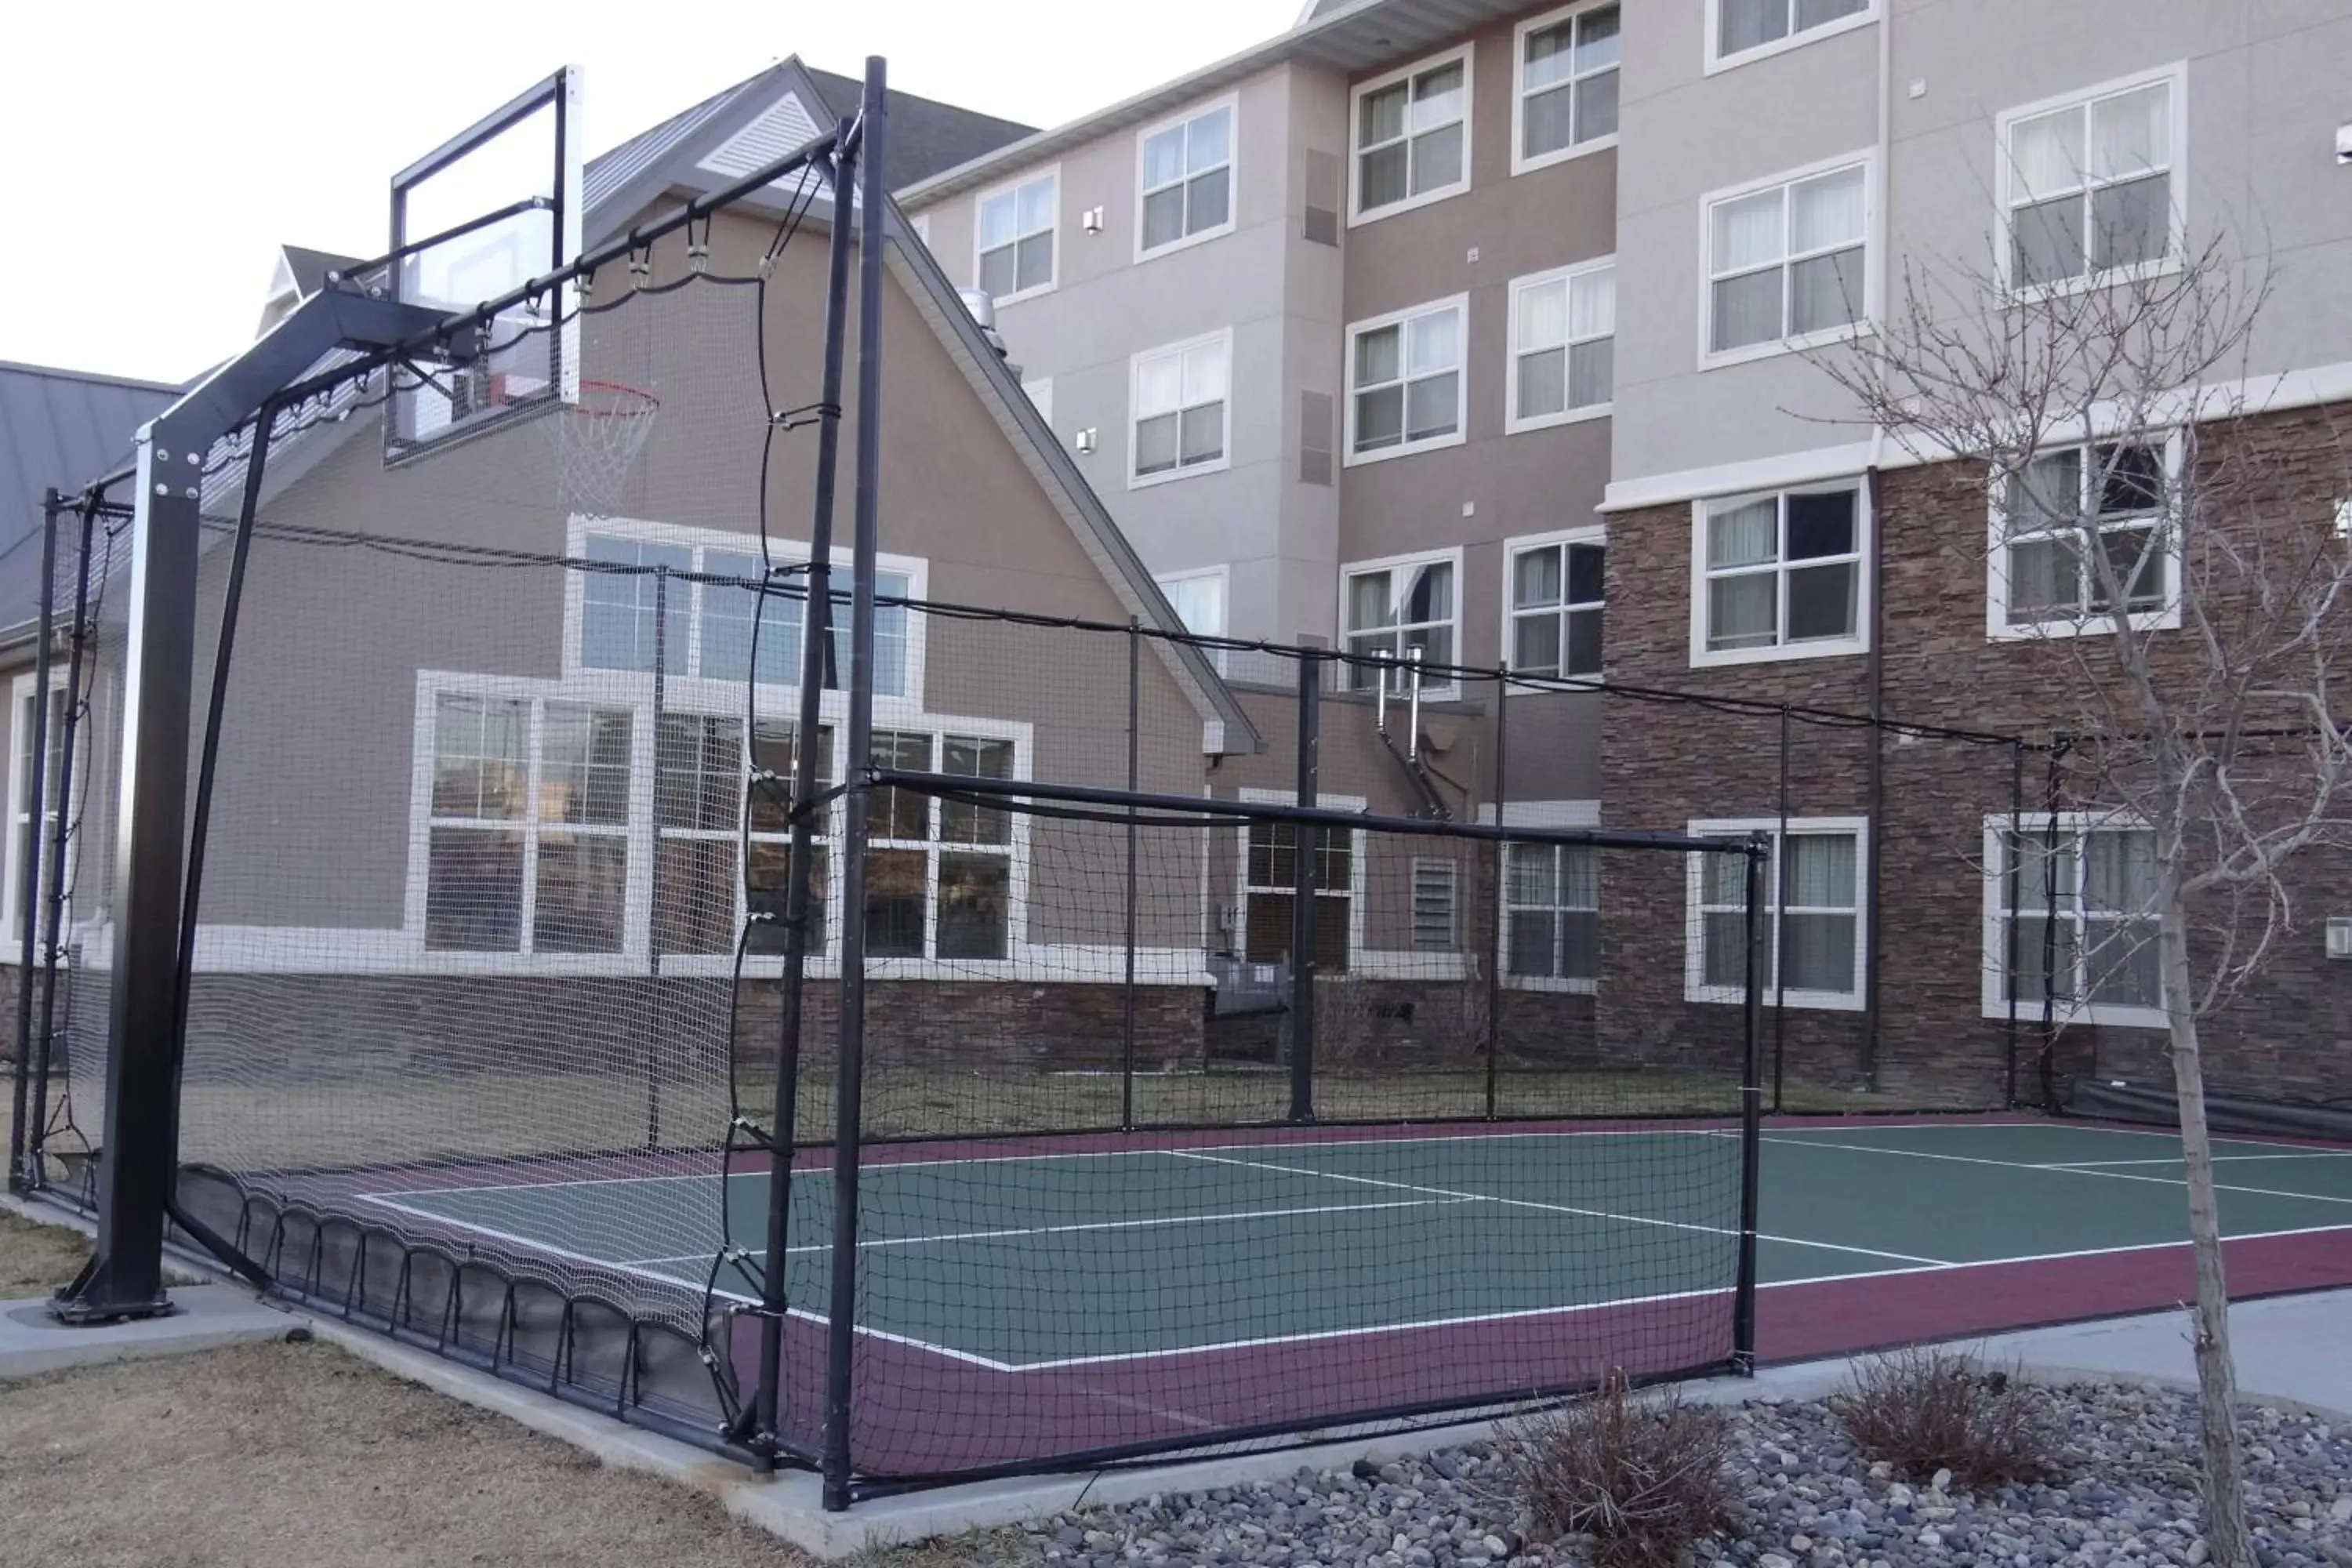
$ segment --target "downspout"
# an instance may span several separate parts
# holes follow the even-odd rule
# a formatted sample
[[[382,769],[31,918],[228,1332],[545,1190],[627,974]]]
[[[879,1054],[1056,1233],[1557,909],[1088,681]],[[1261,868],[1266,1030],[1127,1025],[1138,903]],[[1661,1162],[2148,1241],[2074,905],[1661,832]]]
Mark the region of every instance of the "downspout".
[[[1867,778],[1865,882],[1868,900],[1864,914],[1864,1035],[1862,1064],[1864,1089],[1874,1093],[1880,1088],[1883,826],[1885,797],[1884,720],[1884,565],[1885,546],[1881,503],[1881,478],[1885,437],[1883,426],[1874,421],[1870,436],[1870,453],[1864,491],[1871,532],[1869,598],[1870,636],[1866,658],[1867,711],[1870,721]],[[1884,6],[1877,26],[1878,117],[1874,179],[1873,258],[1865,273],[1866,294],[1875,287],[1877,310],[1885,310],[1885,280],[1890,262],[1894,90],[1893,5]]]

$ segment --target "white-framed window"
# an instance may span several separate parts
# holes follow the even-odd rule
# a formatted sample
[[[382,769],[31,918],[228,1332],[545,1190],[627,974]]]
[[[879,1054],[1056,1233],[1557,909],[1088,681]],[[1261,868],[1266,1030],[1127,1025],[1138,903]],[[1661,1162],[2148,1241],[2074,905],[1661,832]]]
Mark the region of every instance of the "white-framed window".
[[[1618,131],[1621,12],[1617,0],[1575,5],[1522,22],[1516,30],[1513,173],[1517,174],[1615,144]]]
[[[1595,526],[1507,542],[1507,574],[1506,589],[1512,672],[1527,676],[1598,679],[1602,672],[1605,528]]]
[[[1202,637],[1222,637],[1227,634],[1228,569],[1221,566],[1208,571],[1181,574],[1156,580],[1184,630]],[[1213,664],[1222,671],[1225,668],[1224,649],[1213,648],[1204,650]]]
[[[424,942],[428,951],[562,955],[619,954],[625,950],[629,876],[634,714],[630,707],[530,696],[442,691],[432,704]]]
[[[1238,927],[1233,937],[1242,958],[1255,964],[1287,962],[1292,950],[1292,916],[1296,902],[1300,828],[1290,823],[1254,821],[1242,827]],[[1314,946],[1318,971],[1332,974],[1349,973],[1362,944],[1360,928],[1364,860],[1353,829],[1318,826],[1305,834],[1315,853],[1316,929]],[[1318,804],[1331,810],[1361,811],[1367,803],[1361,796],[1324,796]],[[1286,805],[1295,797],[1276,791],[1244,787],[1239,798]]]
[[[1872,524],[1859,480],[1695,503],[1692,660],[1694,667],[1859,653],[1868,647],[1867,559]]]
[[[780,954],[785,952],[790,823],[789,799],[797,767],[796,721],[760,718],[752,726],[748,753],[742,715],[664,711],[656,734],[654,818],[655,871],[651,917],[654,949],[660,955],[731,955],[740,939],[749,954]],[[834,813],[826,810],[815,825],[810,870],[811,956],[828,952]],[[817,773],[820,788],[836,782],[833,724],[818,729]]]
[[[1355,87],[1351,99],[1354,136],[1351,222],[1368,221],[1459,194],[1469,186],[1473,48],[1468,45]]]
[[[1371,690],[1381,681],[1381,660],[1451,667],[1456,660],[1461,552],[1459,549],[1355,563],[1342,568],[1343,650],[1354,658],[1346,666],[1345,682],[1349,689]],[[1452,691],[1451,675],[1433,677],[1423,689],[1424,698]]]
[[[925,959],[964,963],[1010,959],[1015,927],[1015,836],[1013,817],[1005,811],[889,788],[877,792],[870,810],[865,917],[866,952],[875,960]],[[876,730],[870,757],[876,765],[998,780],[1018,777],[1015,742],[1008,737],[946,731]]]
[[[1234,226],[1234,163],[1237,100],[1232,96],[1139,133],[1137,257],[1139,260],[1232,232]]]
[[[1221,470],[1230,466],[1232,332],[1228,330],[1185,342],[1137,353],[1130,362],[1131,391],[1130,488],[1158,483],[1196,473]]]
[[[1347,462],[1352,465],[1462,443],[1466,423],[1466,294],[1350,325],[1348,344]]]
[[[1688,829],[1695,837],[1765,834],[1772,842],[1764,884],[1765,909],[1759,911],[1765,950],[1761,970],[1765,1005],[1858,1011],[1864,1005],[1865,955],[1863,942],[1868,823],[1860,817],[1790,818],[1783,834],[1779,819],[1768,818],[1693,821]],[[1690,941],[1686,957],[1686,1000],[1734,1003],[1745,1001],[1747,859],[1732,853],[1686,857]]]
[[[803,572],[787,570],[764,597],[758,589],[765,571],[756,536],[620,519],[574,519],[570,526],[571,554],[588,567],[567,574],[566,668],[651,676],[657,658],[672,679],[722,683],[738,693],[756,655],[760,683],[794,689],[800,681],[806,584]],[[876,690],[883,699],[916,700],[922,689],[924,619],[899,603],[877,603]],[[843,687],[849,669],[849,555],[836,551],[833,578],[832,654],[823,679],[827,690]],[[877,598],[901,601],[923,597],[928,565],[919,558],[886,555],[877,559]],[[771,540],[768,560],[780,569],[805,565],[806,546],[796,542]]]
[[[1711,195],[1705,200],[1704,241],[1708,293],[1702,311],[1702,365],[1728,363],[1832,342],[1865,325],[1873,315],[1874,289],[1869,246],[1871,158],[1853,157]]]
[[[978,287],[1002,305],[1053,289],[1057,279],[1059,169],[1057,165],[982,195],[977,203],[974,275]]]
[[[1517,433],[1610,414],[1613,392],[1615,265],[1613,256],[1513,280],[1509,310],[1512,351],[1507,371],[1506,432]]]
[[[1876,17],[1879,0],[1706,0],[1706,69],[1709,74],[1861,26]]]
[[[1503,970],[1509,984],[1528,989],[1593,990],[1599,978],[1599,853],[1591,847],[1516,843],[1506,846]]]
[[[2172,505],[2182,445],[2177,437],[2152,444],[2105,442],[2057,447],[2036,454],[1994,497],[1992,547],[1990,556],[1989,634],[1996,638],[2095,634],[2113,630],[2113,605],[2105,582],[2120,584],[2130,626],[2144,630],[2179,625],[2179,538]]]
[[[0,873],[6,879],[0,890],[0,929],[5,929],[6,946],[0,953],[0,964],[20,959],[26,913],[22,906],[26,866],[37,858],[40,877],[32,917],[37,923],[42,918],[41,905],[50,889],[49,852],[46,845],[59,823],[56,794],[62,763],[69,698],[63,675],[52,675],[47,709],[47,741],[44,752],[42,775],[37,779],[33,766],[37,688],[36,676],[29,672],[16,676],[12,684],[10,732],[13,738],[7,774],[8,831],[5,857],[0,857]],[[66,887],[72,887],[75,844],[69,839]]]
[[[2166,1027],[2155,914],[2159,881],[2154,835],[2135,818],[2116,813],[2077,812],[1985,818],[1984,1014],[2006,1017],[2013,990],[2020,1015],[2038,1019],[2047,995],[2060,1022],[2144,1028]]]
[[[1999,186],[2007,239],[2001,256],[2011,288],[2031,290],[2144,274],[2177,261],[2184,243],[2181,161],[2186,127],[2186,71],[2178,65],[2071,96],[2011,110],[1998,120]]]

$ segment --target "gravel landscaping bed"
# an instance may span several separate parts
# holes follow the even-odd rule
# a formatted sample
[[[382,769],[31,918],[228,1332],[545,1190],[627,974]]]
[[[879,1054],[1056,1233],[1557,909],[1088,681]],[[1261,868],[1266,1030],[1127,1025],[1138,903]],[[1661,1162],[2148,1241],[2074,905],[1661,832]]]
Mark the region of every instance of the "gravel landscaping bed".
[[[2205,1562],[2196,1485],[2196,1414],[2191,1395],[2162,1390],[2083,1385],[2050,1390],[2053,1415],[2063,1435],[2049,1482],[1966,1492],[1942,1474],[1908,1482],[1856,1451],[1823,1405],[1762,1402],[1738,1411],[1736,1477],[1748,1518],[1738,1535],[1701,1544],[1697,1561],[1727,1568],[2039,1568],[2042,1563],[2102,1568]],[[975,1552],[977,1563],[1112,1565],[1372,1564],[1423,1568],[1470,1563],[1559,1564],[1581,1561],[1581,1540],[1540,1542],[1514,1500],[1511,1466],[1494,1444],[1357,1465],[1351,1473],[1301,1473],[1284,1480],[1067,1516]],[[2352,1568],[2352,1426],[2264,1408],[2242,1412],[2252,1521],[2262,1568]]]

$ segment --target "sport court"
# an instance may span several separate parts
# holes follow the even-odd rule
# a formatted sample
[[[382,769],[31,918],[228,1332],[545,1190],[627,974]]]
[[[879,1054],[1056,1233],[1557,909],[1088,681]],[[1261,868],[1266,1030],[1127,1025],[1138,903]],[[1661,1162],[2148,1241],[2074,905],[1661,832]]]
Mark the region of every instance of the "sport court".
[[[1277,1420],[1290,1382],[1305,1407],[1329,1409],[1335,1386],[1360,1385],[1354,1409],[1389,1408],[1399,1389],[1433,1406],[1468,1387],[1562,1385],[1618,1365],[1665,1374],[1724,1356],[1738,1236],[1738,1131],[1718,1125],[1642,1129],[1289,1130],[981,1151],[877,1151],[861,1173],[860,1347],[869,1468],[918,1470],[982,1458],[1009,1423],[1121,1442],[1234,1420],[1232,1356],[1251,1360],[1254,1410]],[[2078,1122],[1941,1121],[1769,1125],[1764,1134],[1758,1251],[1759,1355],[1771,1361],[2155,1308],[2187,1293],[2186,1202],[2177,1137]],[[699,1289],[711,1272],[722,1195],[739,1238],[765,1235],[766,1175],[556,1176],[368,1194],[411,1222]],[[2241,1295],[2352,1281],[2352,1150],[2234,1138],[2216,1143],[2222,1216]],[[827,1295],[833,1177],[822,1168],[793,1176],[787,1280],[800,1330],[814,1339]],[[718,1289],[749,1301],[757,1281],[737,1262],[719,1270]]]

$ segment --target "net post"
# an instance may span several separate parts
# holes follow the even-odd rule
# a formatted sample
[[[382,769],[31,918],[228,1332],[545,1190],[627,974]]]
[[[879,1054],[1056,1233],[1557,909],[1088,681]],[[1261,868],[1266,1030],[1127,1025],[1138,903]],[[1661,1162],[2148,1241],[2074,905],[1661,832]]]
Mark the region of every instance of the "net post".
[[[1774,933],[1772,1049],[1772,1108],[1776,1112],[1785,1110],[1786,1002],[1785,968],[1779,947],[1780,934],[1776,916]],[[1776,810],[1776,855],[1786,857],[1791,805],[1790,784],[1791,759],[1791,711],[1785,703],[1779,710],[1779,739]]]
[[[54,611],[57,533],[64,500],[52,487],[43,492],[42,577],[38,601],[38,639],[36,651],[34,715],[28,788],[31,795],[30,839],[17,904],[22,930],[16,1034],[16,1048],[11,1085],[12,1109],[7,1162],[7,1186],[13,1193],[28,1191],[26,1113],[29,1097],[34,1014],[33,989],[38,950],[40,871],[47,802],[47,749]],[[58,821],[60,832],[65,819],[60,808]]]
[[[1741,1173],[1738,1250],[1734,1307],[1733,1370],[1738,1375],[1752,1375],[1756,1365],[1758,1269],[1763,1102],[1761,1011],[1762,989],[1762,915],[1768,851],[1760,837],[1750,837],[1746,849],[1746,964],[1743,1016],[1744,1048],[1741,1089]]]
[[[2004,933],[2003,980],[2006,1001],[2004,1026],[2004,1108],[2013,1110],[2018,1106],[2019,988],[2017,982],[2021,884],[2025,747],[2022,742],[2011,742],[2011,795],[2009,834],[2003,850],[2006,900],[2009,914]]]
[[[785,1316],[792,1171],[797,1142],[797,1093],[803,1036],[815,800],[823,786],[815,736],[822,721],[823,677],[832,619],[831,554],[837,486],[842,391],[846,345],[852,237],[837,205],[829,238],[827,292],[809,561],[804,581],[800,697],[794,741],[791,827],[786,876],[786,933],[769,1148],[769,1205],[762,1282],[760,1356],[755,1408],[762,1458],[771,1465],[782,1428],[782,1332]],[[856,174],[856,153],[843,121],[834,161],[835,192]],[[750,761],[751,702],[747,697],[746,762]],[[770,579],[763,575],[761,603],[763,608]],[[756,658],[746,687],[757,682]]]
[[[830,1511],[843,1511],[851,1502],[855,1325],[858,1284],[857,1230],[865,1008],[865,864],[869,826],[870,785],[860,785],[845,794],[843,852],[845,857],[834,1188],[835,1208],[828,1315],[827,1398],[822,1504]],[[880,56],[866,59],[857,157],[862,195],[858,289],[859,377],[856,461],[852,663],[847,716],[847,754],[857,767],[870,767],[874,679],[876,558],[878,547],[884,229],[889,197],[886,178],[887,68]],[[836,225],[849,222],[848,202],[836,188],[834,213]]]
[[[1125,943],[1122,1012],[1121,1129],[1131,1131],[1135,1126],[1134,1093],[1137,1048],[1137,952],[1139,928],[1139,832],[1133,807],[1127,811],[1125,882]],[[1140,623],[1139,617],[1129,616],[1127,640],[1128,664],[1127,789],[1131,793],[1139,792]]]
[[[659,777],[662,726],[666,710],[668,622],[667,617],[669,568],[658,564],[655,571],[655,651],[651,701],[652,740],[656,782]],[[644,1068],[646,1100],[646,1149],[657,1150],[661,1132],[662,1104],[657,1049],[659,1008],[650,1009],[643,1025]],[[647,973],[649,980],[658,982],[661,971],[661,948],[658,919],[649,917],[647,924]]]
[[[2069,745],[2065,736],[2053,737],[2046,779],[2043,829],[2044,858],[2041,871],[2044,900],[2042,945],[2042,1035],[2038,1055],[2038,1079],[2042,1091],[2042,1110],[2059,1115],[2053,1059],[2056,1041],[2055,992],[2056,987],[2057,894],[2055,871],[2059,843],[2060,771]]]
[[[95,496],[86,496],[79,505],[80,542],[67,679],[68,700],[58,784],[58,826],[48,845],[50,862],[39,1028],[39,1056],[33,1068],[29,1117],[26,1122],[28,1178],[37,1184],[42,1178],[42,1131],[47,1127],[48,1082],[55,1036],[56,996],[61,957],[66,889],[65,878],[69,836],[77,831],[70,818],[77,742],[86,717],[81,697],[89,609],[91,563],[99,505]]]
[[[1321,830],[1303,823],[1294,826],[1294,868],[1291,936],[1291,990],[1289,1004],[1291,1073],[1290,1121],[1304,1122],[1314,1121],[1315,1019],[1317,861]],[[1304,809],[1318,805],[1321,658],[1316,651],[1302,650],[1297,679],[1297,736],[1296,804]]]
[[[1505,961],[1505,935],[1507,914],[1508,841],[1501,836],[1507,826],[1507,720],[1510,671],[1507,659],[1496,668],[1493,798],[1497,837],[1493,841],[1491,855],[1494,878],[1492,909],[1495,923],[1487,947],[1487,1019],[1486,1047],[1485,1117],[1491,1121],[1498,1117],[1500,1025],[1503,997],[1502,971]]]

